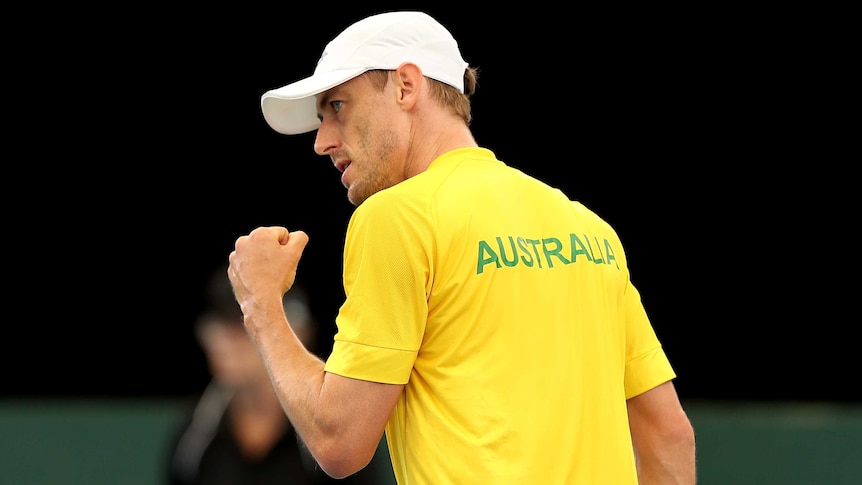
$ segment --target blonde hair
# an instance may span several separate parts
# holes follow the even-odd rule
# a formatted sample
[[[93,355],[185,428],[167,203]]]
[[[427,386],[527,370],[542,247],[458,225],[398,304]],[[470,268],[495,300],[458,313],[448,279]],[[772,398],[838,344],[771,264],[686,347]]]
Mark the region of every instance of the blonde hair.
[[[431,96],[443,106],[448,108],[469,126],[472,121],[471,103],[470,98],[475,92],[478,85],[478,68],[469,67],[465,70],[464,79],[464,93],[460,92],[453,86],[427,77],[431,88]],[[390,70],[372,70],[363,74],[378,88],[382,91],[388,81]]]

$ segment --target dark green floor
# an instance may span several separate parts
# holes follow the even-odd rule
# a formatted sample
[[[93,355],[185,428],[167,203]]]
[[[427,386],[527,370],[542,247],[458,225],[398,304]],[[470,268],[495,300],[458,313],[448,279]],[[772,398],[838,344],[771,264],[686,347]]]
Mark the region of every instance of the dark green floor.
[[[27,400],[1,399],[0,404],[0,483],[7,485],[160,485],[168,438],[180,418],[180,403],[168,400],[145,401],[129,400]],[[697,433],[699,453],[699,485],[859,485],[862,481],[862,406],[819,404],[721,404],[697,402],[685,403]]]

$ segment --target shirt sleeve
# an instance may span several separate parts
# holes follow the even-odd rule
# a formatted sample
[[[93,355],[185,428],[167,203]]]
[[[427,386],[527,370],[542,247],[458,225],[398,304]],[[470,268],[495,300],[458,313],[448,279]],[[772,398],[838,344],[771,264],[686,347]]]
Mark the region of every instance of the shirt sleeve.
[[[403,384],[408,381],[424,335],[428,312],[428,294],[430,290],[431,264],[433,249],[428,220],[421,208],[403,200],[393,203],[389,201],[387,191],[381,191],[368,199],[355,211],[349,222],[344,251],[344,277],[345,300],[336,318],[337,331],[332,352],[326,362],[325,371],[353,378],[378,382]]]
[[[629,280],[625,294],[626,330],[626,361],[624,385],[627,400],[677,377],[657,337],[644,308],[639,292]]]

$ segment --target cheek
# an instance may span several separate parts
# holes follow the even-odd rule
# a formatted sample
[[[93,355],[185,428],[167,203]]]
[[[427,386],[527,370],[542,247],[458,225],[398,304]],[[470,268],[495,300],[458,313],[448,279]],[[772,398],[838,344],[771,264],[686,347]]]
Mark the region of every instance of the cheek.
[[[351,143],[359,152],[358,154],[351,154],[354,161],[363,159],[374,150],[375,142],[376,138],[375,131],[379,126],[373,116],[366,116],[359,120],[355,127],[355,131],[352,138]]]
[[[350,154],[355,163],[359,161],[369,161],[389,159],[399,145],[399,127],[402,121],[399,116],[400,111],[395,110],[391,105],[387,105],[383,100],[375,103],[369,103],[366,110],[356,113],[351,125],[352,129],[347,141],[348,146],[352,146],[354,151]]]
[[[379,103],[370,103],[363,106],[362,109],[355,113],[353,126],[357,134],[367,136],[383,123],[385,123],[387,110],[385,106]]]

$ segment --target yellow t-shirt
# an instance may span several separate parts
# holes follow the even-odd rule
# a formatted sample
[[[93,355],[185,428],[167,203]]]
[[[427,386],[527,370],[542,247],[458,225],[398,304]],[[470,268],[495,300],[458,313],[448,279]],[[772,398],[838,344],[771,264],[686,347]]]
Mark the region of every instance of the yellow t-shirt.
[[[354,213],[348,225],[344,251],[344,286],[347,297],[339,312],[334,346],[325,367],[328,372],[363,380],[407,385],[387,425],[386,436],[396,477],[401,485],[496,484],[633,484],[637,482],[625,400],[675,377],[630,279],[623,248],[615,231],[595,214],[557,190],[497,160],[490,150],[468,147],[446,153],[434,161],[426,171],[368,198]]]

